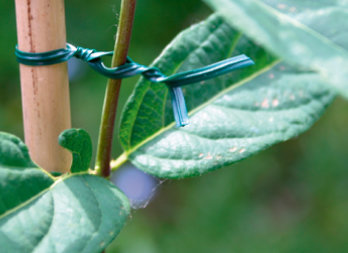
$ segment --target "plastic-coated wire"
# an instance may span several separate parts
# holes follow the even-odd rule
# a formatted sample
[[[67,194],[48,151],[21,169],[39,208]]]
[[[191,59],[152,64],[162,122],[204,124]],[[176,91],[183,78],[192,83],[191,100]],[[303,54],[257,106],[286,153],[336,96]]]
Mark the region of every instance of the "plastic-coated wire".
[[[114,79],[121,79],[131,77],[140,74],[153,83],[165,83],[170,91],[173,111],[177,126],[184,126],[188,124],[188,116],[184,97],[181,86],[207,80],[230,72],[237,69],[255,64],[250,58],[244,55],[235,56],[204,67],[167,76],[161,72],[158,68],[145,66],[137,63],[128,57],[126,63],[118,67],[110,68],[104,65],[101,57],[114,55],[112,51],[108,52],[85,48],[67,44],[66,49],[60,49],[39,53],[23,52],[16,47],[15,54],[19,63],[32,66],[39,66],[50,65],[64,62],[73,57],[78,58],[88,63],[94,70],[107,77]]]

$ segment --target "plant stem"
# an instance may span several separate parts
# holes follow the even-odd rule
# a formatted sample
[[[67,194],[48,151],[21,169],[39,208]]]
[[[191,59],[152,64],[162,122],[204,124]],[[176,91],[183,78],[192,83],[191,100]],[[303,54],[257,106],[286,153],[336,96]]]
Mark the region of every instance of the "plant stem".
[[[112,145],[113,135],[119,95],[122,79],[109,79],[107,85],[101,121],[97,152],[96,165],[97,175],[108,178],[110,175],[110,165]],[[136,2],[136,0],[122,0],[120,15],[112,63],[112,67],[116,67],[125,63],[128,52],[131,36],[134,17]]]

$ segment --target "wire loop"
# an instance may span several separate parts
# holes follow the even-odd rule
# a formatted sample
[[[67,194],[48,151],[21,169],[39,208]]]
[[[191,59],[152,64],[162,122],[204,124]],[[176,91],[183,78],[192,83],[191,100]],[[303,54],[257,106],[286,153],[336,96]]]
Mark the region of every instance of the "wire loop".
[[[17,45],[15,49],[15,54],[19,63],[32,66],[39,66],[50,65],[68,61],[70,58],[75,57],[86,62],[96,71],[109,78],[116,79],[122,79],[134,76],[140,74],[144,76],[148,81],[155,83],[165,83],[170,91],[174,116],[177,126],[184,126],[188,124],[188,116],[184,97],[181,86],[190,84],[213,78],[230,72],[237,69],[249,66],[255,64],[252,60],[244,54],[223,60],[204,67],[167,76],[161,72],[157,67],[150,67],[134,62],[131,58],[127,57],[126,63],[120,66],[112,68],[106,67],[101,57],[114,55],[112,51],[98,51],[94,49],[90,49],[72,45],[67,43],[66,49],[59,49],[40,53],[24,52],[18,49]]]

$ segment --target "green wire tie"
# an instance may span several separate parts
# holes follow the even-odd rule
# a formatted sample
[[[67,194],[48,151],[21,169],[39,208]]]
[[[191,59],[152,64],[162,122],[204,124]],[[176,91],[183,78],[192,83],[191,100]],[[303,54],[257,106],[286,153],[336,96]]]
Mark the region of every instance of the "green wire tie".
[[[255,64],[250,58],[243,54],[220,61],[204,67],[167,76],[161,72],[158,68],[145,66],[134,62],[131,58],[127,57],[126,63],[118,67],[110,68],[104,65],[101,57],[114,55],[112,51],[107,52],[75,46],[67,43],[67,48],[54,50],[46,52],[40,53],[22,52],[16,45],[15,53],[18,62],[30,66],[39,66],[50,65],[68,61],[70,58],[75,57],[87,62],[94,70],[107,77],[114,79],[121,79],[131,77],[140,74],[153,83],[165,83],[169,89],[171,95],[171,99],[175,121],[178,127],[184,126],[189,123],[187,110],[183,93],[181,86],[207,80],[230,72],[237,69]]]

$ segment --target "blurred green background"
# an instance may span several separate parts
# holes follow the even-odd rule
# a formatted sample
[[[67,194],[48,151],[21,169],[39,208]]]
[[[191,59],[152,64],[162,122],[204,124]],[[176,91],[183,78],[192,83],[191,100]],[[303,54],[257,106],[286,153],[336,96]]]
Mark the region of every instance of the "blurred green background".
[[[295,139],[275,146],[247,160],[201,177],[177,181],[166,181],[160,186],[154,199],[146,208],[134,211],[125,228],[107,251],[123,253],[222,252],[348,252],[348,150],[347,117],[348,103],[338,98],[329,108],[320,121],[306,133]],[[133,37],[129,55],[138,62],[149,64],[161,51],[166,44],[182,29],[205,18],[211,11],[199,0],[172,1],[140,0],[137,6]],[[18,67],[13,54],[16,36],[14,1],[0,1],[0,130],[23,136]],[[102,50],[111,50],[113,47],[120,0],[110,0],[98,1],[86,0],[66,1],[68,41],[74,44]],[[79,74],[71,81],[71,96],[73,127],[84,127],[92,136],[95,146],[97,139],[97,135],[106,79],[81,65],[76,65]],[[136,81],[135,77],[124,82],[121,95],[121,105],[126,100]],[[115,142],[114,157],[122,150]]]

